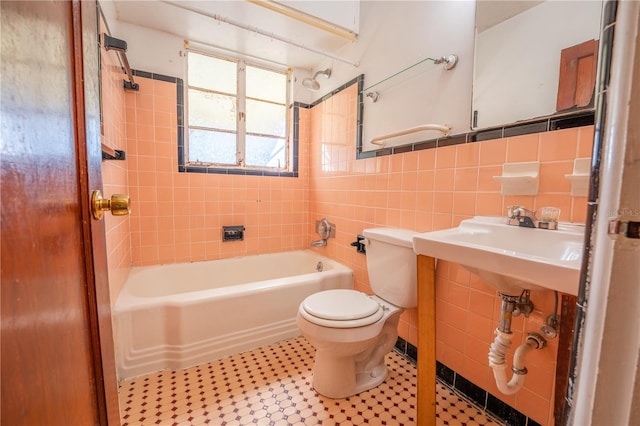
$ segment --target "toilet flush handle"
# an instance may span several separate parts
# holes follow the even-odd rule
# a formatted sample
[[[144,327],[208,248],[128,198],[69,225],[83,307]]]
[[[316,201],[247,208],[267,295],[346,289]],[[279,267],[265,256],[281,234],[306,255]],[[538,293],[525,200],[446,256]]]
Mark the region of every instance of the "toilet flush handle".
[[[369,243],[369,240],[362,235],[357,235],[357,240],[351,243],[350,245],[354,247],[356,247],[357,253],[361,253],[366,255],[366,245],[370,244]]]

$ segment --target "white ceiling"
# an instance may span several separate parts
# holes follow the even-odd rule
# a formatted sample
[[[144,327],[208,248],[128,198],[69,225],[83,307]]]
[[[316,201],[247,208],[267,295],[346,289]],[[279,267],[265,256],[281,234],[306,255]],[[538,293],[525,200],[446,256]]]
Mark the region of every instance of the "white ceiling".
[[[351,41],[244,0],[197,0],[193,1],[175,0],[113,0],[113,4],[119,21],[163,32],[194,42],[201,43],[249,57],[266,59],[284,66],[313,70],[318,68],[326,57],[323,53],[340,57],[340,51]],[[519,0],[515,1],[493,0],[477,0],[476,24],[478,33],[537,5],[543,1]],[[294,0],[279,2],[309,12],[315,10],[335,17],[334,21],[341,26],[348,26],[345,22],[355,21],[353,25],[357,29],[360,24],[358,14],[358,0],[328,1],[315,0]],[[266,35],[234,26],[233,22],[258,30]],[[292,40],[297,45],[289,44],[278,39]],[[357,63],[358,58],[343,58]]]
[[[513,17],[543,2],[544,1],[537,1],[521,0],[515,1],[493,0],[477,0],[476,7],[476,28],[479,33],[497,24]]]
[[[341,48],[352,42],[343,38],[246,1],[160,1],[118,0],[114,2],[118,21],[136,25],[174,35],[190,41],[202,43],[252,57],[267,59],[288,66],[311,70],[317,67],[326,57],[321,54],[312,52],[278,40],[284,38],[314,50],[339,56]],[[274,36],[266,36],[250,30],[240,28],[224,21],[228,20],[256,29]]]

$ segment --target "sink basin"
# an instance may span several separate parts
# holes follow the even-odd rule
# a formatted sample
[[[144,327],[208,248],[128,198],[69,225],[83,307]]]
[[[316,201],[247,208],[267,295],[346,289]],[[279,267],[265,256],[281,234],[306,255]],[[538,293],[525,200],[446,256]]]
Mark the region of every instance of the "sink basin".
[[[479,276],[503,294],[520,295],[524,289],[534,290],[549,289],[577,296],[583,247],[584,225],[559,223],[557,231],[506,225],[506,218],[477,216],[471,219],[465,220],[456,228],[418,234],[413,236],[413,246],[416,253],[444,260],[458,263]]]

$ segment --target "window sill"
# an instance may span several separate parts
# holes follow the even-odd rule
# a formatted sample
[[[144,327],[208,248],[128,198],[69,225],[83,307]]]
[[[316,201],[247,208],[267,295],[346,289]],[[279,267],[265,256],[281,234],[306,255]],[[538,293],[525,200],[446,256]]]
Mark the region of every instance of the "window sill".
[[[253,169],[231,168],[204,166],[180,165],[179,164],[178,171],[181,172],[213,174],[242,175],[251,176],[265,176],[288,177],[298,177],[298,171],[276,171]]]

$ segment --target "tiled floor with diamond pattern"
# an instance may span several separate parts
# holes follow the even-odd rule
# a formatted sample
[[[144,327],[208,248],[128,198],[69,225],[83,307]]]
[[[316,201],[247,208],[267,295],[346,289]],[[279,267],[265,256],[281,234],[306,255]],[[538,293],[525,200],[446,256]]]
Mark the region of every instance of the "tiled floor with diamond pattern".
[[[395,351],[386,356],[389,375],[384,383],[373,389],[345,399],[335,400],[318,395],[311,386],[314,349],[301,337],[183,370],[167,370],[122,381],[119,388],[120,408],[122,426],[163,425],[271,425],[275,426],[302,425],[416,425],[416,367]],[[459,397],[442,384],[438,383],[436,407],[438,425],[500,425],[474,406]]]

